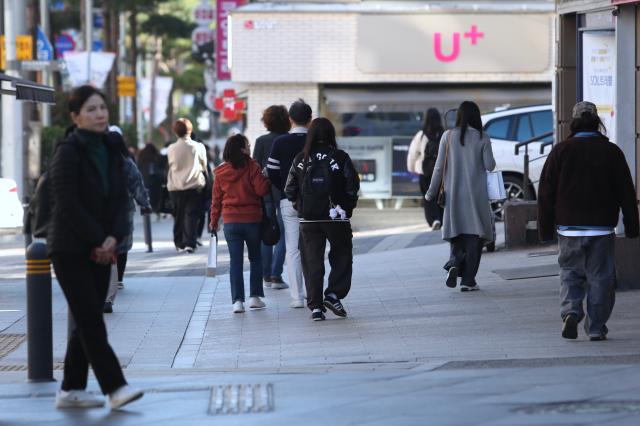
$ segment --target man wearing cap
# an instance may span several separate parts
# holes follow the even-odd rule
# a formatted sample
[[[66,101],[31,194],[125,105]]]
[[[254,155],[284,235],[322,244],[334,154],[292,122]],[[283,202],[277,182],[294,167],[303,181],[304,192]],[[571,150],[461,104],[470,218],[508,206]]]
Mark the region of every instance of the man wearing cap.
[[[543,241],[553,240],[557,232],[560,251],[558,260],[561,270],[561,316],[563,321],[562,336],[567,339],[576,339],[578,335],[577,326],[584,317],[583,302],[586,295],[587,305],[585,329],[591,341],[606,340],[608,330],[606,326],[614,305],[615,297],[615,229],[622,209],[624,232],[627,238],[637,238],[639,231],[638,211],[635,191],[629,168],[622,151],[603,134],[606,130],[592,102],[580,102],[573,107],[570,137],[553,148],[544,166],[539,185],[538,209],[539,233]]]

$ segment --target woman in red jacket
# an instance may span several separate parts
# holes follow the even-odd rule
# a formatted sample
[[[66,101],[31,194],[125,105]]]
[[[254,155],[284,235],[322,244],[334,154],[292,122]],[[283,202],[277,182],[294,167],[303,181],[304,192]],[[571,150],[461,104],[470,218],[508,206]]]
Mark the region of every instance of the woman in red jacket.
[[[219,220],[221,215],[224,223],[224,232],[230,255],[230,271],[231,293],[234,313],[244,313],[244,290],[243,267],[244,244],[247,244],[250,267],[250,308],[264,308],[266,304],[259,298],[264,297],[262,282],[261,235],[262,209],[261,198],[269,192],[270,184],[267,178],[262,175],[259,164],[250,157],[249,142],[245,136],[239,134],[231,137],[227,140],[223,153],[224,162],[215,169],[211,214],[211,226],[213,231],[217,233]]]

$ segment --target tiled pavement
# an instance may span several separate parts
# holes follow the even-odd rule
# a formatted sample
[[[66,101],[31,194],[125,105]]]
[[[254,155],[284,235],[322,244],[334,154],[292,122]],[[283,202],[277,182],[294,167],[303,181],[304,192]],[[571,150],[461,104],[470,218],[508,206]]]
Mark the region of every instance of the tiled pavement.
[[[391,243],[386,249],[355,256],[352,292],[344,302],[350,317],[342,320],[330,315],[325,323],[312,323],[307,309],[290,309],[287,290],[266,290],[267,309],[232,315],[227,277],[141,277],[128,279],[126,288],[118,297],[114,314],[108,316],[109,336],[131,382],[152,392],[124,413],[110,414],[103,410],[84,412],[59,412],[51,409],[55,384],[24,385],[25,372],[0,373],[0,423],[22,424],[45,420],[51,424],[205,424],[213,421],[217,424],[318,424],[330,422],[334,424],[535,425],[549,424],[640,425],[640,328],[640,291],[619,293],[615,312],[609,324],[612,336],[608,342],[590,342],[583,337],[574,342],[561,339],[557,295],[557,277],[505,281],[491,271],[498,269],[554,264],[555,256],[529,257],[530,251],[499,252],[484,255],[479,276],[481,292],[464,293],[444,287],[442,266],[449,250],[444,243],[397,249]],[[208,417],[209,386],[227,383],[268,383],[275,385],[276,404],[274,413]],[[54,355],[59,360],[64,352],[65,308],[57,287],[54,292]],[[25,344],[1,360],[0,364],[25,363],[26,351]],[[3,282],[1,294],[18,293],[19,283]],[[8,333],[25,331],[22,318],[2,332]]]

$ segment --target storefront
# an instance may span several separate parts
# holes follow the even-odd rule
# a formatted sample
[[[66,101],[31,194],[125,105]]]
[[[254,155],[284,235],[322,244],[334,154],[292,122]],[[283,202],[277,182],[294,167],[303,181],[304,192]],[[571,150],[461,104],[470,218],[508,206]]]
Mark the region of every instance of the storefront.
[[[443,2],[364,2],[319,4],[306,2],[252,3],[231,12],[229,55],[232,80],[247,87],[248,115],[247,133],[251,141],[264,132],[260,119],[263,110],[271,104],[288,104],[301,97],[312,106],[315,114],[326,116],[332,120],[343,143],[363,168],[361,173],[376,181],[363,184],[363,194],[376,197],[403,196],[404,189],[392,186],[393,163],[403,163],[393,155],[421,126],[424,111],[431,106],[446,112],[468,98],[477,101],[485,113],[501,107],[551,103],[554,65],[554,3],[549,1],[501,2],[479,1],[471,3]],[[365,152],[360,159],[357,152]]]
[[[638,190],[640,172],[639,149],[640,109],[638,108],[640,83],[640,37],[638,21],[640,17],[640,0],[558,0],[558,59],[556,75],[556,91],[558,141],[568,137],[572,106],[578,101],[585,100],[594,102],[598,107],[602,119],[607,129],[607,136],[623,150]],[[637,258],[640,253],[640,242],[619,237],[616,255],[618,282],[621,287],[637,287],[640,270],[637,266]],[[617,231],[622,232],[621,223]]]

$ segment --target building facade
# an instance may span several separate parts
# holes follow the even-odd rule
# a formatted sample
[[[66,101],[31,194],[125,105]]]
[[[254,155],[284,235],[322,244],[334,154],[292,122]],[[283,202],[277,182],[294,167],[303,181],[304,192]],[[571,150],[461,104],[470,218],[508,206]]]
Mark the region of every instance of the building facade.
[[[255,2],[233,10],[230,19],[230,63],[232,80],[247,87],[248,115],[247,134],[253,139],[264,131],[260,119],[263,109],[274,103],[288,104],[298,98],[303,98],[320,114],[332,118],[342,136],[376,136],[371,116],[383,121],[395,114],[396,132],[413,132],[425,108],[433,106],[445,110],[466,99],[476,99],[486,112],[496,107],[546,103],[550,102],[554,65],[554,4],[547,1],[480,1],[472,2],[426,1],[384,2],[350,1],[317,3],[291,1],[273,3]],[[402,119],[413,121],[403,128]]]

